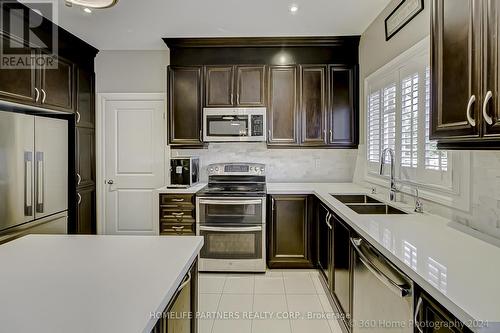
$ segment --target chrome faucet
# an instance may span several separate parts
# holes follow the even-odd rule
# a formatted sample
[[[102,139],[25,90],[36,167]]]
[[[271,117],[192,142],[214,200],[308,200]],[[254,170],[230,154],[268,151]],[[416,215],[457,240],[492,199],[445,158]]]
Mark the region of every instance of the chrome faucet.
[[[398,191],[396,187],[395,172],[395,157],[394,150],[390,148],[385,148],[382,153],[380,161],[380,169],[379,174],[382,176],[384,172],[384,165],[386,164],[385,159],[385,158],[388,152],[389,153],[390,159],[390,168],[391,166],[390,173],[390,201],[396,202],[396,194]]]

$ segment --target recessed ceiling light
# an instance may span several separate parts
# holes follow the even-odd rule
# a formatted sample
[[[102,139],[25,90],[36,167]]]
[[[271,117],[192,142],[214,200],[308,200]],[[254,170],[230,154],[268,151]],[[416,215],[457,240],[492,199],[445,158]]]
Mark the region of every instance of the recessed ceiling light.
[[[106,8],[114,6],[118,1],[119,0],[66,0],[66,3],[82,6],[89,8]]]
[[[291,6],[290,4],[289,10],[291,13],[295,13],[297,12],[299,8],[298,5],[294,4],[292,4]]]
[[[92,10],[91,9],[86,7],[86,8],[83,9],[85,13],[89,13],[88,14],[92,13]]]

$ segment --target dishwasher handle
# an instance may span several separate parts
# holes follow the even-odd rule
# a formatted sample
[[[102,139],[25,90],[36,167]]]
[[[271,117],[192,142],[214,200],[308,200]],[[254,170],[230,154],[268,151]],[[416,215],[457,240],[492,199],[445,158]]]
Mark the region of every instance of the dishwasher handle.
[[[360,260],[367,269],[374,275],[392,291],[400,297],[406,297],[411,295],[411,288],[398,284],[392,280],[386,275],[371,263],[369,259],[364,255],[360,248],[362,243],[362,239],[356,238],[351,238],[351,242]]]

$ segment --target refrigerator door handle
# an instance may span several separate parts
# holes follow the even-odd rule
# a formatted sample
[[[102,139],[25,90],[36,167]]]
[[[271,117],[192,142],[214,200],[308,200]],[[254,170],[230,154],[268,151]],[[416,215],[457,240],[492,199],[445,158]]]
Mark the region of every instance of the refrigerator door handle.
[[[44,153],[42,152],[36,152],[37,184],[36,199],[37,197],[36,204],[36,212],[39,213],[43,213],[44,211],[44,157]]]
[[[33,216],[32,204],[33,206],[32,199],[33,194],[32,171],[33,159],[32,152],[25,152],[24,155],[25,177],[24,180],[25,187],[24,189],[25,193],[25,197],[24,214],[26,216]]]

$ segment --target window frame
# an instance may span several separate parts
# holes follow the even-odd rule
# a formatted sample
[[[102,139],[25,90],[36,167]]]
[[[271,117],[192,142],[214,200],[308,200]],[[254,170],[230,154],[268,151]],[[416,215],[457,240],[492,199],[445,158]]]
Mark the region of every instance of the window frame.
[[[379,162],[370,161],[368,155],[370,147],[369,140],[369,97],[379,89],[381,102],[380,111],[380,117],[383,118],[383,89],[393,82],[396,86],[396,139],[395,160],[397,184],[402,193],[413,195],[415,186],[419,188],[420,196],[425,199],[450,207],[459,209],[463,211],[470,211],[470,187],[471,153],[466,151],[455,151],[447,153],[448,164],[447,171],[435,171],[426,169],[425,151],[426,153],[426,129],[425,102],[426,98],[425,67],[430,65],[430,38],[426,37],[409,49],[364,79],[364,103],[365,141],[366,151],[364,155],[365,165],[365,182],[389,188],[388,169],[383,176],[378,175]],[[417,133],[418,141],[418,168],[403,167],[401,157],[402,98],[402,80],[416,72],[417,70],[419,74],[419,91],[418,129]],[[383,147],[383,137],[380,141],[380,149],[379,158]],[[383,123],[381,120],[380,131],[380,137],[383,133]]]

